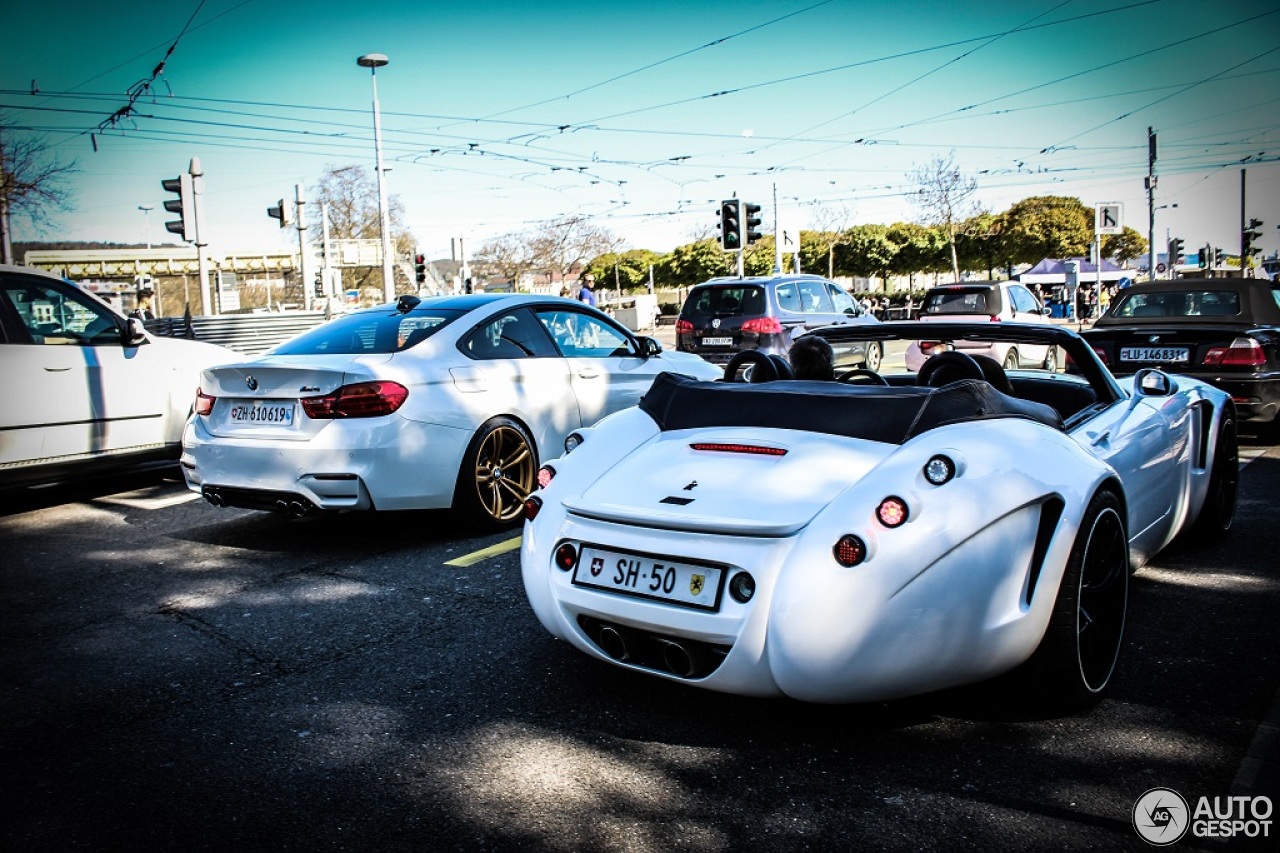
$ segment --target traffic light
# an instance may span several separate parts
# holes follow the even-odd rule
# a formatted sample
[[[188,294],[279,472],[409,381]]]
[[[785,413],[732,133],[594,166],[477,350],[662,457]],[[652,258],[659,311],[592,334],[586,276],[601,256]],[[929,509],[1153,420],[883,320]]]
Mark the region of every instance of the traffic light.
[[[1219,248],[1212,248],[1212,260],[1211,267],[1217,269],[1221,267],[1223,263],[1224,255],[1223,251]]]
[[[194,184],[191,174],[182,174],[176,178],[161,180],[164,190],[177,194],[178,198],[165,200],[163,204],[165,210],[179,215],[179,220],[165,222],[165,230],[178,235],[185,241],[196,242],[196,237]]]
[[[419,285],[425,284],[427,278],[426,271],[426,264],[425,255],[421,254],[416,254],[414,258],[415,270],[415,282]]]
[[[323,272],[317,271],[315,275],[314,284],[314,293],[317,298],[321,298],[326,296],[325,292]]]
[[[1243,267],[1248,265],[1248,259],[1254,255],[1260,253],[1261,249],[1253,245],[1262,235],[1261,227],[1265,223],[1261,220],[1252,217],[1249,222],[1248,226],[1242,233],[1242,252],[1241,263]]]
[[[276,206],[267,208],[267,213],[269,217],[279,220],[279,228],[285,228],[291,224],[291,219],[288,206],[284,200],[280,199]]]
[[[720,212],[721,245],[725,251],[737,251],[743,249],[743,233],[741,217],[741,201],[736,199],[721,201]]]
[[[1183,263],[1184,241],[1179,238],[1174,238],[1169,240],[1167,261],[1170,268],[1179,265]]]
[[[745,226],[744,228],[745,238],[744,242],[749,245],[761,239],[761,233],[755,230],[761,223],[760,213],[762,208],[759,204],[749,203],[745,203]]]
[[[1201,269],[1205,269],[1210,265],[1211,261],[1212,250],[1208,244],[1207,244],[1198,251],[1198,265]]]

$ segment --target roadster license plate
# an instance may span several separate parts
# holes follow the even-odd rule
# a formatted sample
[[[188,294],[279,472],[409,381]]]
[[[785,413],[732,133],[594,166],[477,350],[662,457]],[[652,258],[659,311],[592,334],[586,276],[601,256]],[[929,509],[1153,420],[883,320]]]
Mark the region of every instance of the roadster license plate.
[[[733,341],[732,337],[704,337],[702,340],[702,345],[707,346],[728,346],[732,345]]]
[[[718,611],[724,572],[722,567],[688,563],[657,556],[621,552],[584,546],[573,574],[573,584],[649,599],[654,599],[697,609]]]
[[[1189,352],[1187,348],[1171,347],[1122,347],[1120,354],[1121,360],[1154,363],[1187,363],[1189,359]]]
[[[235,425],[263,425],[292,426],[294,419],[294,411],[295,407],[293,402],[265,401],[242,401],[232,401],[229,411],[229,422]]]

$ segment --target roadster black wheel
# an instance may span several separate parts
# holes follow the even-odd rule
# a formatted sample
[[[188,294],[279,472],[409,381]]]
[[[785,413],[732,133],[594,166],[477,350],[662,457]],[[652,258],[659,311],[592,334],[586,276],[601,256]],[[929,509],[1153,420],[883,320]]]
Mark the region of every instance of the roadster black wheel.
[[[1096,703],[1111,684],[1120,653],[1126,619],[1130,563],[1126,528],[1120,501],[1112,491],[1104,488],[1094,495],[1084,515],[1059,588],[1049,625],[1041,644],[1027,665],[1036,683],[1038,697],[1055,710],[1072,713]]]
[[[505,526],[520,518],[525,500],[534,489],[536,481],[537,460],[531,439],[518,423],[508,418],[499,417],[484,424],[473,439],[463,460],[455,493],[455,507],[463,512],[467,520],[488,528]]]

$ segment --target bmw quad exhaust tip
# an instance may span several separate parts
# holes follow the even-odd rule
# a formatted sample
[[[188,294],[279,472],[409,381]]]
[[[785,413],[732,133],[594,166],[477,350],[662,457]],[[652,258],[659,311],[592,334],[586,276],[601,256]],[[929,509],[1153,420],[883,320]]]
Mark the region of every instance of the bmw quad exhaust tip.
[[[597,642],[600,647],[607,655],[615,660],[622,661],[627,660],[629,655],[626,640],[621,631],[610,625],[603,625],[600,630]]]

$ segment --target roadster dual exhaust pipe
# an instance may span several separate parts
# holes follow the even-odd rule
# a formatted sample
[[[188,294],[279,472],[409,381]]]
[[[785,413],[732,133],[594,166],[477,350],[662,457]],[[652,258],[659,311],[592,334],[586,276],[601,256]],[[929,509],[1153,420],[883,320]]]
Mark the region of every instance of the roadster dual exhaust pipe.
[[[677,676],[687,678],[698,677],[706,671],[706,655],[699,647],[668,638],[643,634],[632,630],[609,624],[602,624],[595,639],[602,651],[612,659],[622,662],[631,662],[663,669]],[[643,646],[653,650],[654,646],[660,647],[660,655],[646,654]]]

